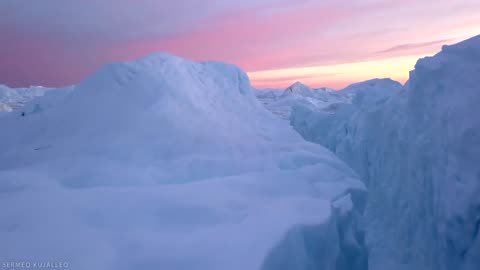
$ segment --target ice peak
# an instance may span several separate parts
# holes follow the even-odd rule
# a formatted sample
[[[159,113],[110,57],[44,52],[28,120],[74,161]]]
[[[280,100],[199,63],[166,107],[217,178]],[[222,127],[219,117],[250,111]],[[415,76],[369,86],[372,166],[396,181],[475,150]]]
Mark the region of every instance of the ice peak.
[[[309,87],[299,81],[297,81],[290,86],[291,87]]]
[[[293,91],[301,89],[311,89],[310,87],[300,82],[301,81],[296,81],[296,82],[287,88],[287,90]]]
[[[312,96],[313,94],[312,89],[308,86],[305,85],[298,81],[297,81],[285,90],[283,95],[291,95],[308,96]]]

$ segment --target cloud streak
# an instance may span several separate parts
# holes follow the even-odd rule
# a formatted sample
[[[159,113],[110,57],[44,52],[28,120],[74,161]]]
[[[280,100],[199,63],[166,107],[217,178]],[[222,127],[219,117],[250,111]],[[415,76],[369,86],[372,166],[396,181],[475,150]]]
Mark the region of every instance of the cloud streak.
[[[397,45],[384,50],[377,52],[381,54],[383,53],[387,53],[405,51],[422,48],[445,44],[453,40],[451,39],[441,39],[443,40],[438,40],[423,42],[412,43],[404,44]]]

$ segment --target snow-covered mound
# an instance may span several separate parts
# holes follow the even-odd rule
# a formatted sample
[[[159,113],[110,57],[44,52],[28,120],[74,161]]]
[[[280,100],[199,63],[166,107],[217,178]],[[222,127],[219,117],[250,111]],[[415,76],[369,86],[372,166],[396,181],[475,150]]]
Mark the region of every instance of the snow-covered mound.
[[[365,201],[365,188],[348,167],[323,147],[305,142],[293,129],[264,109],[255,97],[245,73],[234,66],[212,62],[196,63],[170,55],[158,54],[132,62],[108,65],[70,91],[44,97],[28,105],[39,108],[25,115],[8,114],[0,119],[0,126],[10,128],[0,131],[0,201],[2,216],[0,220],[0,261],[66,262],[71,269],[265,269],[366,269],[366,253],[360,220]]]
[[[319,110],[329,110],[329,108],[333,108],[338,103],[351,103],[351,96],[338,93],[338,92],[330,88],[325,88],[313,89],[297,81],[296,83],[284,90],[260,90],[256,91],[257,98],[263,103],[266,108],[274,114],[285,120],[289,119],[293,107],[299,105],[307,107],[314,111]]]
[[[38,97],[43,96],[48,90],[52,89],[38,86],[34,86],[27,88],[10,88],[4,85],[0,85],[0,112],[9,112],[20,108],[30,101]]]
[[[385,79],[374,79],[363,82],[353,84],[340,91],[341,94],[348,95],[352,95],[352,103],[361,106],[366,107],[370,107],[374,105],[383,103],[389,98],[396,92],[401,90],[404,87],[398,82],[387,78]]]
[[[377,79],[373,79],[362,82],[352,84],[341,90],[340,91],[340,92],[345,93],[357,93],[363,91],[370,92],[375,91],[379,93],[383,90],[390,90],[388,89],[398,90],[398,87],[402,87],[400,83],[391,79],[387,78],[378,79],[377,77]]]
[[[471,270],[480,268],[480,113],[480,35],[471,39],[452,46],[445,46],[437,55],[419,60],[411,74],[404,90],[398,91],[388,99],[381,97],[374,102],[367,102],[368,106],[346,106],[333,115],[320,114],[305,108],[297,107],[292,114],[292,124],[305,138],[325,145],[356,170],[365,181],[369,190],[369,199],[367,209],[367,241],[370,269],[426,269]],[[378,94],[365,100],[375,100]]]

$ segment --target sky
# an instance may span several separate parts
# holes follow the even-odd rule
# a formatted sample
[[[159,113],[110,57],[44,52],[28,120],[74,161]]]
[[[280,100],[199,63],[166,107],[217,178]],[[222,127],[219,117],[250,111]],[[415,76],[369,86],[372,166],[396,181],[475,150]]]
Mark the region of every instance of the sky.
[[[331,87],[339,89],[352,83],[374,78],[391,78],[404,83],[417,59],[438,52],[444,44],[452,44],[476,35],[480,34],[480,1],[474,0],[174,0],[0,0],[0,83],[15,87],[34,85],[53,86],[64,86],[78,83],[107,63],[131,60],[156,52],[166,52],[199,61],[210,60],[232,63],[238,65],[248,73],[253,85],[259,88],[284,88],[296,81],[300,81],[313,87]]]

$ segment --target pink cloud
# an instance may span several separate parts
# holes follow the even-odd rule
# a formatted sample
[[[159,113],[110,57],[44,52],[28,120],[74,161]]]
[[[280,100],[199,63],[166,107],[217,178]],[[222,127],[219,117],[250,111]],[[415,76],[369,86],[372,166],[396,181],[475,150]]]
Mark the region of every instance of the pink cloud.
[[[286,13],[266,16],[252,12],[228,13],[213,17],[200,23],[195,30],[185,33],[171,36],[167,38],[136,40],[129,42],[125,47],[123,44],[115,48],[111,55],[116,58],[135,58],[139,55],[157,51],[167,51],[198,60],[221,60],[235,63],[246,69],[256,69],[273,66],[299,56],[305,47],[313,47],[320,48],[323,41],[321,35],[313,39],[305,39],[308,35],[315,31],[326,27],[334,21],[350,15],[349,13],[339,9],[326,9],[317,7],[317,9],[305,8]],[[303,52],[307,55],[312,52]]]

